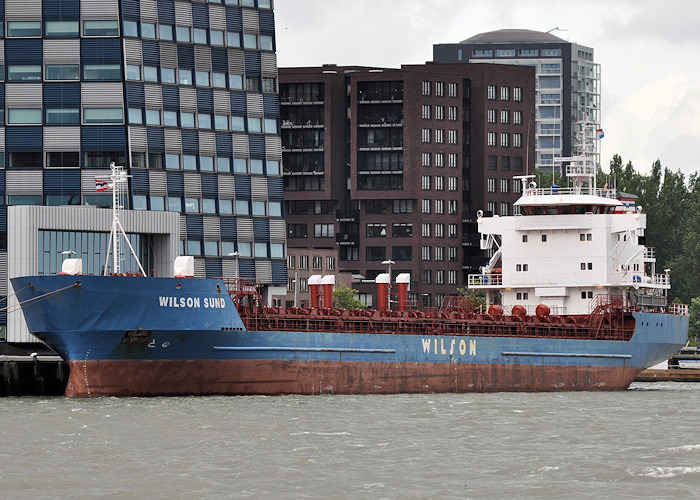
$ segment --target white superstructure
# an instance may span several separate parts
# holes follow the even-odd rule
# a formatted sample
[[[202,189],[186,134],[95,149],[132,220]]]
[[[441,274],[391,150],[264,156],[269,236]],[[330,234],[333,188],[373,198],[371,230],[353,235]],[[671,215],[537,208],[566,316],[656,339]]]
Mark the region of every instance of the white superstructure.
[[[521,215],[507,216],[478,217],[478,229],[481,235],[481,247],[492,255],[480,274],[469,275],[469,288],[486,289],[488,304],[501,304],[506,313],[520,303],[531,315],[539,304],[546,304],[554,314],[589,314],[598,295],[621,295],[627,305],[643,308],[665,308],[667,301],[666,295],[670,285],[668,270],[661,274],[656,273],[654,249],[644,246],[646,218],[641,206],[626,210],[616,196],[616,190],[595,187],[595,167],[586,153],[581,156],[565,159],[572,162],[565,168],[571,185],[567,187],[538,188],[533,181],[534,176],[521,176],[524,194],[515,204]]]

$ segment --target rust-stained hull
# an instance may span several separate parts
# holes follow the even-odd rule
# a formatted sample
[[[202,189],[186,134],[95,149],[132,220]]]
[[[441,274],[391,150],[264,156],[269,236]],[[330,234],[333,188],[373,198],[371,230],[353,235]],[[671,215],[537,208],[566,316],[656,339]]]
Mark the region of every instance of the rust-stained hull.
[[[246,360],[223,361],[70,361],[71,372],[65,396],[78,397],[112,396],[227,395],[336,394],[367,394],[518,391],[529,392],[568,391],[575,390],[596,391],[619,390],[628,387],[642,369],[623,366],[587,366],[456,364],[346,362],[273,360]]]

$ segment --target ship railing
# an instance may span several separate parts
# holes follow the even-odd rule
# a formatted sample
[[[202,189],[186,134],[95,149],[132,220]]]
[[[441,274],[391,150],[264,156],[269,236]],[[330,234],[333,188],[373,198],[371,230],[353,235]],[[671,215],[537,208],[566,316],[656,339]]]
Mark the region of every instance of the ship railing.
[[[505,283],[502,279],[498,283],[501,285],[518,287],[547,286],[594,286],[608,282],[606,273],[602,272],[558,273],[533,273],[529,271],[522,271],[508,274]],[[479,285],[479,279],[474,279],[474,286]],[[485,287],[493,285],[493,281],[489,280]],[[482,276],[480,275],[470,275],[473,276]]]
[[[533,188],[529,187],[524,190],[523,195],[528,196],[565,195],[592,195],[612,199],[616,199],[617,195],[616,191],[612,189],[603,188],[571,187],[550,186],[552,187],[541,187]]]
[[[481,274],[472,274],[468,276],[468,286],[474,288],[487,288],[497,286],[502,286],[503,282],[503,278],[502,274],[498,273],[485,273]]]
[[[624,296],[621,294],[596,294],[589,302],[589,310],[592,314],[596,309],[605,308],[610,308],[619,309],[623,308],[625,304],[624,300]]]
[[[669,305],[669,311],[671,314],[678,315],[685,315],[685,316],[689,315],[689,305],[687,304],[681,304],[673,303]]]
[[[654,274],[652,277],[652,283],[655,284],[661,285],[670,286],[670,275],[666,273],[662,273],[664,274]]]

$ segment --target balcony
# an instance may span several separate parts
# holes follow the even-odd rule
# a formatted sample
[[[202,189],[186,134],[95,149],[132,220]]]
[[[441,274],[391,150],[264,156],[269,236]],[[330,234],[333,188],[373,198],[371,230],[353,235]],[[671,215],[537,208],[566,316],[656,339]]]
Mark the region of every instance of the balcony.
[[[336,210],[336,220],[340,222],[355,222],[359,220],[360,210]]]
[[[282,128],[287,129],[305,129],[324,128],[324,123],[320,120],[308,120],[304,121],[296,120],[282,120]]]
[[[339,245],[346,245],[353,246],[358,245],[359,241],[359,233],[336,233],[336,243]]]

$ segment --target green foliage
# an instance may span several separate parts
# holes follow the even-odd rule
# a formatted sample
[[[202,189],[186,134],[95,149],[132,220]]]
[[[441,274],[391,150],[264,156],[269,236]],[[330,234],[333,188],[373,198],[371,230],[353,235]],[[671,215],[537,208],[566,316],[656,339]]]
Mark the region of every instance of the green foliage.
[[[337,284],[333,293],[334,297],[334,305],[336,308],[349,309],[364,309],[367,307],[359,301],[356,297],[358,290],[353,289],[341,282]]]
[[[473,307],[477,309],[485,307],[486,301],[486,290],[474,290],[470,289],[466,288],[457,288],[457,291],[466,298]]]
[[[688,337],[690,345],[697,345],[700,334],[700,297],[696,297],[691,300],[689,311],[689,322]]]
[[[660,160],[656,160],[648,174],[642,174],[635,171],[631,161],[624,165],[621,157],[616,154],[611,161],[609,174],[599,169],[598,178],[598,186],[607,185],[621,191],[639,196],[636,204],[642,207],[647,216],[646,238],[645,246],[655,248],[656,266],[657,273],[667,269],[671,269],[673,293],[684,303],[690,303],[692,298],[700,296],[700,283],[691,271],[700,260],[700,233],[696,230],[700,225],[700,179],[697,173],[690,176],[687,182],[680,170],[674,172],[667,168],[662,167]]]
[[[556,171],[552,172],[548,172],[537,169],[535,181],[538,187],[545,188],[555,185],[561,186],[566,183],[563,178],[560,172]]]

